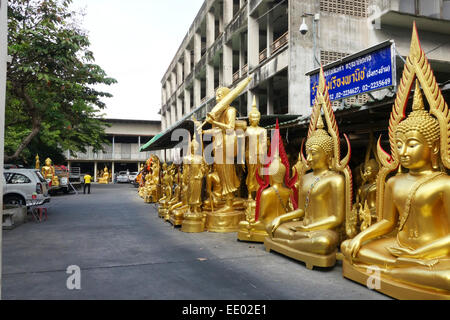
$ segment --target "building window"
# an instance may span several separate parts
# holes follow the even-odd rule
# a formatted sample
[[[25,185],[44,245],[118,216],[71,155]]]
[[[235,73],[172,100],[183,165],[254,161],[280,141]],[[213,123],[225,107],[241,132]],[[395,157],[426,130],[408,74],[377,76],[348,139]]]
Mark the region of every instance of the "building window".
[[[346,15],[365,18],[368,17],[368,0],[320,0],[320,9],[322,12],[326,12]]]

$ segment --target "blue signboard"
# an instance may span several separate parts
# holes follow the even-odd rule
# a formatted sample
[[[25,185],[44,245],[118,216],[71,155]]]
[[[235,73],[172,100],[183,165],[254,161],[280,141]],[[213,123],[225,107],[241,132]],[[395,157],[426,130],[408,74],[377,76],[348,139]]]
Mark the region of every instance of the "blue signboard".
[[[329,91],[331,101],[338,100],[380,89],[396,85],[396,76],[395,49],[392,42],[388,47],[379,48],[373,51],[346,61],[342,63],[324,71],[325,76]],[[310,76],[311,88],[311,105],[314,105],[314,103],[319,82],[319,72]]]

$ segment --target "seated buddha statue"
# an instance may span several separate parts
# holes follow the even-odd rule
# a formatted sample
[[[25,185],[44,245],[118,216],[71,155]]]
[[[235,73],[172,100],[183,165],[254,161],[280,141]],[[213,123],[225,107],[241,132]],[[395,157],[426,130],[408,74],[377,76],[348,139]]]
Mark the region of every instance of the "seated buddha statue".
[[[182,225],[184,218],[184,216],[187,212],[189,208],[187,195],[188,191],[188,182],[187,178],[188,178],[186,165],[183,164],[183,171],[181,175],[180,192],[179,201],[173,204],[169,209],[169,221],[174,227],[178,227]]]
[[[362,185],[358,188],[357,193],[357,197],[355,205],[355,209],[358,210],[358,214],[360,223],[360,230],[362,231],[366,229],[371,225],[376,222],[377,218],[376,207],[376,180],[378,173],[379,169],[379,165],[375,159],[369,159],[364,165],[364,169],[362,173],[362,179],[363,177]]]
[[[206,192],[207,196],[205,201],[203,203],[203,211],[213,211],[222,207],[226,203],[222,195],[222,187],[220,182],[220,178],[217,172],[215,164],[211,164],[210,167],[210,172],[206,178]]]
[[[101,184],[109,184],[110,178],[109,172],[107,167],[105,167],[104,170],[104,172],[101,178],[100,178],[98,183]]]
[[[291,199],[293,195],[293,190],[285,186],[284,183],[287,170],[280,157],[276,156],[269,167],[269,172],[273,173],[270,177],[270,186],[262,192],[260,198],[256,200],[260,202],[258,217],[253,216],[253,220],[242,221],[239,226],[238,239],[242,241],[257,242],[263,243],[268,234],[266,230],[271,223],[275,218],[290,212],[294,209]]]
[[[343,267],[344,276],[357,282],[364,283],[376,269],[380,274],[380,285],[377,290],[398,299],[450,299],[450,177],[442,168],[442,162],[447,169],[450,168],[448,139],[449,135],[450,114],[434,78],[429,72],[429,65],[425,63],[423,68],[419,67],[417,72],[430,75],[431,87],[425,86],[430,109],[435,118],[425,109],[419,84],[417,81],[412,113],[405,119],[400,122],[404,113],[394,109],[391,119],[390,132],[394,133],[391,148],[393,155],[391,161],[383,161],[378,180],[379,204],[378,211],[379,221],[360,233],[354,238],[343,243],[341,249],[345,257]],[[397,94],[396,105],[406,106],[408,90],[402,87]],[[401,172],[385,181],[389,173],[396,170],[398,164],[402,168]],[[403,83],[411,83],[405,70]],[[408,59],[408,64],[414,62],[414,56]],[[408,70],[415,70],[414,66],[407,65]],[[432,93],[430,87],[437,89]]]
[[[330,101],[323,71],[321,69],[318,93],[311,118],[306,147],[307,158],[304,160],[306,169],[313,171],[301,177],[301,183],[298,190],[298,210],[276,217],[267,228],[269,235],[265,240],[265,246],[268,251],[272,250],[306,263],[307,268],[311,269],[315,266],[322,267],[331,267],[335,265],[337,250],[343,236],[346,219],[351,207],[351,197],[350,184],[351,174],[348,166],[349,154],[341,162],[339,149],[340,144],[338,131]],[[325,129],[321,115],[322,106],[323,106],[329,133]]]
[[[170,171],[172,176],[173,182],[173,191],[170,199],[167,204],[167,209],[166,214],[164,218],[166,221],[170,221],[170,211],[173,206],[177,204],[181,201],[181,181],[179,181],[178,177],[179,177],[178,173],[178,169],[174,164],[173,167],[171,171]]]
[[[60,183],[59,184],[59,179],[57,175],[56,177],[54,165],[53,167],[52,164],[52,160],[49,158],[48,157],[45,161],[45,165],[42,167],[41,172],[45,179],[49,182],[50,186],[54,187],[58,187]]]

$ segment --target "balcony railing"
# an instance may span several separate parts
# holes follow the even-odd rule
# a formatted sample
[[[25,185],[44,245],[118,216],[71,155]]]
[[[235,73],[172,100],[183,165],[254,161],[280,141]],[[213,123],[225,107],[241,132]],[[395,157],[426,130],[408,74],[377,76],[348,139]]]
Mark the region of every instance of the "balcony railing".
[[[275,40],[271,46],[271,50],[272,54],[273,54],[288,44],[289,40],[289,31],[288,31],[282,35],[282,36]]]
[[[261,53],[260,51],[259,59],[259,63],[261,63],[267,59],[267,48],[265,48]]]

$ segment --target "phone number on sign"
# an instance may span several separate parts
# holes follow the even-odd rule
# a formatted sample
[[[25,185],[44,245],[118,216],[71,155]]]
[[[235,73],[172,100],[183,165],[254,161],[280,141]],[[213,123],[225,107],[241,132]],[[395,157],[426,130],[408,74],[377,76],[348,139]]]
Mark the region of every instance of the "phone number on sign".
[[[363,85],[362,87],[362,91],[365,91],[374,90],[378,88],[383,87],[390,86],[391,84],[392,83],[390,78],[382,80],[381,80],[374,82],[369,85]]]

